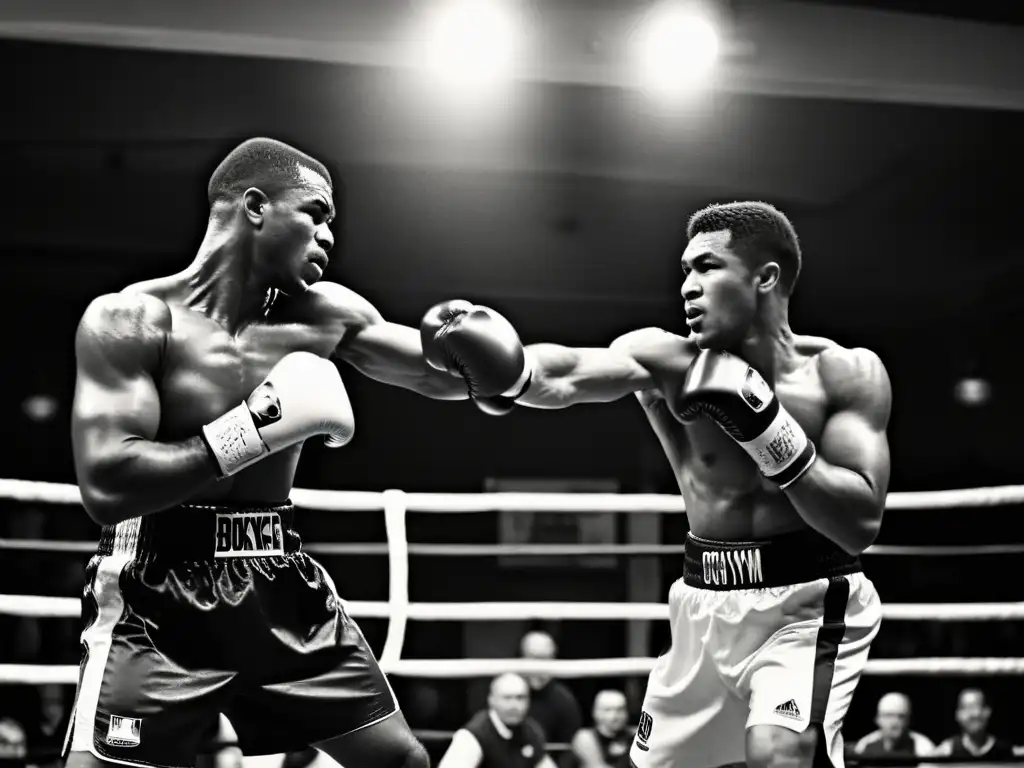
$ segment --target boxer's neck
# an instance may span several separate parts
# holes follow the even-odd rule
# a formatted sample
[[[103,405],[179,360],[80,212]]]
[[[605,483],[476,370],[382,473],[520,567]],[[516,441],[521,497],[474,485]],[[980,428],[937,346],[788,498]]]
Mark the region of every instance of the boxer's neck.
[[[767,381],[772,382],[792,369],[795,362],[795,338],[788,321],[788,305],[784,302],[771,302],[764,305],[737,351],[738,355],[761,373]]]
[[[195,258],[183,274],[187,284],[186,304],[212,318],[234,333],[264,316],[276,294],[267,281],[262,279],[252,267],[252,261],[241,235],[226,229],[210,226]]]

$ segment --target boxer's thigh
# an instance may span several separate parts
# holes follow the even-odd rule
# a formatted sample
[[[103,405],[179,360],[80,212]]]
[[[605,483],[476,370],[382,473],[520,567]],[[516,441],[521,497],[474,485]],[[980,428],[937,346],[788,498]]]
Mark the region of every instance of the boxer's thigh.
[[[843,764],[842,724],[867,661],[870,647],[880,625],[881,607],[873,585],[862,573],[821,581],[820,617],[785,626],[768,641],[750,665],[750,714],[748,718],[747,757],[750,765],[763,765],[786,756],[801,763],[839,766]]]
[[[679,581],[670,590],[669,603],[672,643],[668,651],[658,658],[649,677],[640,719],[630,753],[631,763],[638,768],[708,768],[744,761],[742,735],[747,713],[744,703],[729,691],[715,665],[714,637],[709,632],[713,615],[724,598],[722,594],[691,588]]]
[[[425,749],[413,734],[401,712],[396,710],[392,715],[349,733],[318,743],[316,747],[347,768],[429,768],[429,758]]]
[[[386,722],[398,712],[397,700],[356,622],[347,613],[330,578],[319,564],[306,556],[295,557],[290,568],[275,571],[273,579],[257,585],[262,604],[267,608],[265,618],[274,637],[281,639],[268,649],[259,669],[251,673],[265,681],[244,687],[232,701],[226,714],[235,728],[244,751],[248,754],[297,751],[314,744],[323,749],[322,743]],[[387,726],[373,731],[390,733],[394,728]]]
[[[88,623],[82,635],[83,654],[78,688],[64,749],[69,765],[96,763],[90,757],[120,765],[155,766],[192,766],[203,729],[214,717],[233,674],[198,667],[186,669],[170,659],[149,634],[144,619],[147,609],[140,590],[133,589],[133,574],[125,571],[131,560],[126,556],[115,555],[96,559],[91,565],[87,589]],[[188,626],[178,626],[179,633],[188,635]]]

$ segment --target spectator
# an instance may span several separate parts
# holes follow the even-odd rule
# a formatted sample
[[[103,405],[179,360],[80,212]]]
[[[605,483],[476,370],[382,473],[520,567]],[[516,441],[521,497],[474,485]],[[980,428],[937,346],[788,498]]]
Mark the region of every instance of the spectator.
[[[593,712],[594,727],[579,729],[572,741],[572,750],[581,768],[630,768],[629,751],[634,732],[627,724],[627,704],[625,694],[619,691],[609,689],[600,691],[594,699]]]
[[[553,679],[548,675],[531,675],[526,678],[531,690],[529,716],[539,724],[544,732],[547,742],[568,744],[583,725],[581,708],[570,689],[563,683]],[[557,658],[557,646],[549,633],[532,630],[521,639],[521,657],[525,659],[550,660]]]
[[[985,757],[992,760],[1010,759],[1013,755],[1013,746],[1008,742],[989,733],[988,727],[992,711],[982,690],[968,687],[960,692],[956,712],[956,720],[960,728],[960,733],[945,740],[940,744],[935,754],[968,758]]]
[[[0,719],[0,759],[8,760],[21,759],[25,758],[27,753],[27,743],[25,731],[18,721],[5,717]]]
[[[58,684],[43,684],[35,688],[32,699],[36,709],[36,715],[27,723],[26,736],[29,750],[35,755],[43,755],[48,756],[33,763],[39,768],[59,768],[63,763],[59,757],[69,724],[70,710],[66,687]]]
[[[919,733],[910,730],[911,710],[911,702],[905,694],[894,692],[883,695],[878,702],[875,722],[879,728],[858,741],[854,747],[854,753],[871,756],[885,755],[928,756],[934,752],[935,746],[928,738]]]
[[[540,726],[528,716],[530,689],[523,677],[509,673],[496,678],[491,682],[488,707],[475,714],[465,727],[456,731],[450,744],[437,768],[554,768],[554,763],[545,751],[545,740]]]

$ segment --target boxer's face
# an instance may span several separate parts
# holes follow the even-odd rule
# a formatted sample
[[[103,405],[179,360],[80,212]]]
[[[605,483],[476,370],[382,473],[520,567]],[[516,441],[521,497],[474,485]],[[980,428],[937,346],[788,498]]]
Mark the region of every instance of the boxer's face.
[[[332,190],[323,178],[313,172],[304,172],[304,185],[279,191],[265,204],[261,226],[257,235],[257,257],[259,269],[268,275],[273,286],[291,295],[302,293],[311,285],[321,279],[328,263],[328,253],[335,242],[330,227],[335,215]]]
[[[749,330],[755,318],[758,305],[757,277],[747,261],[730,248],[731,232],[726,230],[708,233],[699,233],[690,240],[681,259],[681,264],[684,278],[681,291],[685,304],[688,325],[695,341],[701,349],[728,349],[740,343]]]

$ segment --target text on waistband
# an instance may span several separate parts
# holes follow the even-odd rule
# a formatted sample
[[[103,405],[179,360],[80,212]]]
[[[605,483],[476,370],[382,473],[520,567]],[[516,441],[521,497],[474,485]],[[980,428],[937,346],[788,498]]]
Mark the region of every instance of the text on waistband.
[[[703,578],[705,584],[717,586],[741,586],[761,584],[764,580],[760,548],[746,548],[706,552],[702,552]]]
[[[241,513],[239,514],[217,514],[215,532],[215,558],[284,555],[284,538],[281,517],[275,513]]]

